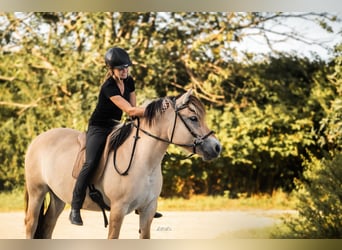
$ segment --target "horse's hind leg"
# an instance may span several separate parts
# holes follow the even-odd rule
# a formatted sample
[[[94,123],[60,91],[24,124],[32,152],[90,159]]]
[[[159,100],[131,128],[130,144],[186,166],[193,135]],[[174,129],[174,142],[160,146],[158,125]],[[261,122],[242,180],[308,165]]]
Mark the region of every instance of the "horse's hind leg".
[[[44,217],[43,225],[43,238],[52,238],[52,234],[56,224],[58,218],[62,212],[65,206],[65,202],[64,202],[57,197],[54,193],[50,191],[49,193],[50,195],[50,202],[47,210]]]
[[[27,239],[31,239],[35,237],[42,206],[44,201],[47,190],[48,189],[40,188],[36,188],[34,189],[30,189],[26,190],[26,195],[25,193],[27,203],[25,219],[26,231],[26,237]]]

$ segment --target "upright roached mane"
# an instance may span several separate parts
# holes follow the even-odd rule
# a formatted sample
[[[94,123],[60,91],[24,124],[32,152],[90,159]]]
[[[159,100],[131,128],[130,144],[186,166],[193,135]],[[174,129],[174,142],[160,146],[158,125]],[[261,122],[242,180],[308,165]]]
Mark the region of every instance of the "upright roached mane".
[[[113,130],[109,136],[110,136],[110,143],[111,149],[116,150],[124,143],[131,133],[133,127],[133,123],[132,121],[117,125],[113,128]]]

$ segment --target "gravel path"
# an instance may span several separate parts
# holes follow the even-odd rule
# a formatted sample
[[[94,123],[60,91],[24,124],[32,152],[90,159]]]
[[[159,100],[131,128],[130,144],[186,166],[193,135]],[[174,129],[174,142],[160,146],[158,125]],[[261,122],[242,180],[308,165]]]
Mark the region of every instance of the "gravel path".
[[[273,210],[269,211],[220,211],[198,212],[175,212],[161,211],[164,217],[153,220],[151,230],[151,237],[155,239],[214,239],[225,233],[242,230],[270,226],[279,221],[274,215],[293,211],[284,211]],[[82,210],[82,215],[85,226],[79,226],[71,225],[68,219],[69,210],[66,209],[59,218],[54,233],[53,238],[58,239],[106,239],[108,228],[104,228],[102,212],[93,212]],[[9,213],[0,213],[0,239],[21,239],[25,238],[24,212],[11,212]],[[119,238],[126,239],[136,239],[139,237],[138,232],[139,216],[132,213],[125,217]]]

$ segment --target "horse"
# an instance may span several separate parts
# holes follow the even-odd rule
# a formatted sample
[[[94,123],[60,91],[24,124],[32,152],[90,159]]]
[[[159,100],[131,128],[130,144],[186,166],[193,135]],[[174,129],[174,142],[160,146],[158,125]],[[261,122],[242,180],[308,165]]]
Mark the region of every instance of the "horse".
[[[139,215],[139,227],[140,239],[150,239],[150,227],[157,208],[157,200],[162,190],[162,178],[161,163],[169,145],[174,144],[200,156],[205,161],[217,158],[221,151],[221,146],[213,131],[209,130],[204,120],[205,116],[204,106],[190,90],[177,97],[165,97],[153,100],[145,106],[145,116],[131,121],[129,126],[122,123],[113,128],[113,132],[110,136],[113,147],[110,152],[103,174],[93,185],[103,194],[103,201],[110,207],[109,218],[108,239],[118,239],[124,216],[136,210]],[[75,180],[72,176],[73,166],[77,154],[79,150],[77,139],[81,132],[70,128],[54,128],[40,134],[30,143],[25,156],[25,195],[26,199],[25,214],[26,238],[51,238],[58,218],[64,209],[66,204],[70,204]],[[99,206],[89,197],[88,191],[82,209],[100,211]],[[127,131],[125,136],[117,131]],[[132,129],[122,129],[128,127]]]

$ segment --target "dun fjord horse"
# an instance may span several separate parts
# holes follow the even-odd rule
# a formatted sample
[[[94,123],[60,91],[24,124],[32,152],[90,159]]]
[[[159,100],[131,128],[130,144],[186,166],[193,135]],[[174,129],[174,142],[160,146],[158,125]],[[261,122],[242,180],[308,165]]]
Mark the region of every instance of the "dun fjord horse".
[[[131,128],[118,147],[110,152],[103,175],[94,185],[103,195],[104,201],[110,208],[108,238],[118,238],[123,220],[125,215],[135,210],[139,211],[140,238],[150,238],[150,228],[157,206],[157,199],[161,193],[162,183],[161,163],[169,144],[175,144],[201,156],[205,160],[210,160],[219,156],[221,149],[219,141],[213,136],[213,132],[209,130],[204,121],[205,111],[202,103],[189,91],[178,98],[171,99],[167,97],[155,100],[146,106],[146,117],[131,122]],[[26,214],[25,218],[26,230],[26,238],[51,238],[58,218],[67,203],[71,202],[75,180],[72,176],[73,166],[79,149],[77,140],[81,132],[66,128],[56,128],[41,134],[33,140],[28,149],[25,160],[26,196]],[[100,211],[100,207],[87,196],[83,205],[83,209]],[[111,139],[114,146],[120,136],[114,135],[128,125],[121,124],[114,128]],[[50,197],[48,207],[44,209],[44,201],[48,192]]]

